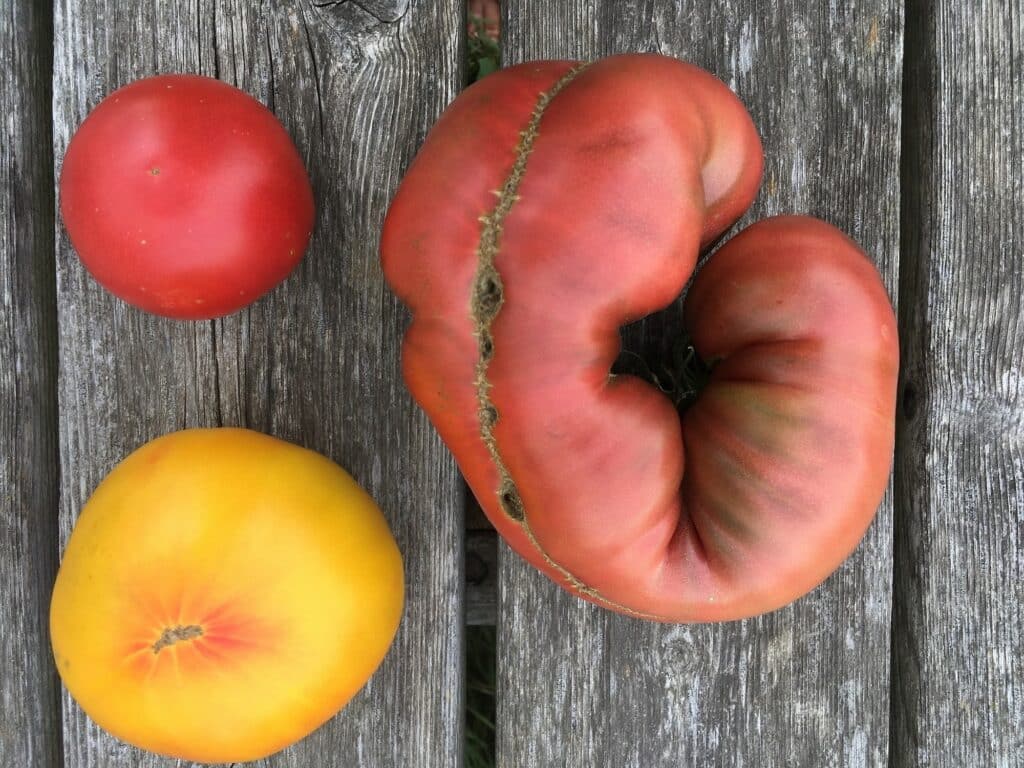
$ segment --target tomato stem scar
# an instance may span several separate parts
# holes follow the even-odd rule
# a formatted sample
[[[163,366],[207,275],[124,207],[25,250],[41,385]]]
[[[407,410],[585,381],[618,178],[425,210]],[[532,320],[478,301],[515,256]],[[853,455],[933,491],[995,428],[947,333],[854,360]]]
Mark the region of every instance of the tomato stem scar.
[[[197,625],[179,626],[165,628],[158,640],[151,646],[154,654],[158,654],[165,648],[176,644],[183,641],[191,640],[204,636],[204,631],[202,627]]]

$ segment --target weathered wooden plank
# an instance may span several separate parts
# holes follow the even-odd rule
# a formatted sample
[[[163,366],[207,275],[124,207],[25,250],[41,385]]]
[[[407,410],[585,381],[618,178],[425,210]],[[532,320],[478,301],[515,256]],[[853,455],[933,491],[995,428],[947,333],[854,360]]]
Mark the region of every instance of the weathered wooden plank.
[[[903,236],[900,321],[905,363],[897,452],[893,688],[893,767],[1019,766],[1024,758],[1024,418],[1024,229],[1024,6],[1018,1],[979,4],[914,0],[908,6],[907,58]]]
[[[450,0],[429,7],[396,0],[357,3],[267,2],[136,3],[131,0],[59,0],[56,12],[55,143],[59,160],[75,126],[107,92],[139,76],[161,71],[192,71],[215,75],[243,87],[273,108],[293,135],[310,170],[318,206],[318,224],[309,255],[285,284],[250,309],[216,322],[176,323],[144,315],[111,298],[85,274],[62,231],[58,247],[58,287],[61,330],[61,528],[64,539],[89,492],[121,457],[148,438],[189,425],[249,425],[321,451],[345,465],[382,505],[404,553],[408,585],[406,614],[394,647],[377,675],[337,718],[301,744],[263,764],[277,766],[393,766],[454,764],[461,749],[463,495],[456,470],[434,431],[403,390],[398,370],[399,346],[407,316],[384,285],[376,246],[385,208],[401,174],[430,125],[460,85],[461,4]],[[119,744],[98,729],[65,697],[67,763],[76,767],[165,765],[170,763]]]
[[[50,146],[51,15],[43,4],[26,0],[12,0],[0,15],[0,286],[0,516],[0,765],[53,768],[61,763],[59,689],[49,647],[47,627],[49,596],[57,561],[57,506],[56,337],[54,292],[52,156]]]
[[[892,501],[887,497],[862,547],[826,584],[791,607],[755,620],[714,626],[658,626],[613,615],[568,597],[505,549],[500,551],[498,749],[501,766],[804,766],[885,766],[888,751]],[[852,234],[877,261],[891,291],[895,290],[899,237],[899,163],[902,3],[886,0],[834,4],[741,0],[694,3],[659,0],[545,2],[521,0],[508,3],[503,26],[506,64],[533,58],[590,58],[620,51],[657,51],[695,62],[722,77],[748,105],[766,147],[763,193],[743,223],[777,212],[805,212],[823,217]],[[678,325],[678,308],[627,330],[626,346],[655,354]]]

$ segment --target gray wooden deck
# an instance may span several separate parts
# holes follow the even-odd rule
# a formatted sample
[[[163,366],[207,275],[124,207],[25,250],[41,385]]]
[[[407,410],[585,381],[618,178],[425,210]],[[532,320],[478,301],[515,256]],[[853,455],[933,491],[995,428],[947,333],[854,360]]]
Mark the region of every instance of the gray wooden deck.
[[[461,764],[464,620],[495,621],[499,637],[497,761],[506,768],[773,766],[1009,768],[1024,765],[1024,7],[1019,0],[848,0],[826,3],[785,0],[506,0],[503,32],[504,59],[590,58],[625,50],[653,50],[691,60],[723,78],[748,105],[765,141],[767,171],[761,196],[743,223],[782,210],[819,215],[849,232],[875,257],[899,310],[904,361],[893,488],[863,544],[834,577],[795,605],[760,619],[714,626],[657,626],[613,615],[569,597],[527,567],[482,531],[465,532],[465,493],[453,460],[400,384],[397,352],[407,315],[385,287],[377,259],[377,236],[390,195],[433,120],[463,86],[464,0],[197,0],[191,2],[112,0],[3,0],[0,29],[0,768],[179,766],[121,745],[97,729],[58,686],[46,633],[49,593],[62,544],[91,489],[122,456],[147,439],[189,425],[247,425],[322,451],[347,467],[384,507],[407,560],[408,606],[395,646],[377,675],[347,708],[317,734],[260,765],[326,768],[447,767]],[[71,132],[105,94],[137,77],[161,71],[198,71],[235,83],[270,105],[292,134],[311,172],[320,214],[311,250],[297,273],[271,295],[239,314],[209,323],[175,323],[139,313],[114,300],[84,273],[55,214],[54,179]],[[656,319],[629,329],[632,344],[656,349],[663,330]],[[465,549],[476,567],[491,562],[494,579],[465,587]]]

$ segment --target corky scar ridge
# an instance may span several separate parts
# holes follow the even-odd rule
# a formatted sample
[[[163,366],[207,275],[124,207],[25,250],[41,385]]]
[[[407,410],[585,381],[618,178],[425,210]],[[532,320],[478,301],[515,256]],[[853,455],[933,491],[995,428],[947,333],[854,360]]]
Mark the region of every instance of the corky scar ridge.
[[[521,131],[512,167],[501,188],[495,191],[498,201],[493,210],[480,218],[482,227],[476,251],[477,263],[470,305],[478,347],[478,357],[475,369],[475,383],[480,434],[499,476],[498,503],[504,513],[519,524],[528,539],[549,566],[559,574],[573,589],[599,603],[634,616],[649,618],[659,617],[638,612],[610,600],[582,581],[550,556],[539,543],[527,519],[522,497],[500,453],[493,430],[500,419],[500,413],[489,395],[492,385],[487,377],[487,371],[494,354],[494,342],[491,328],[505,301],[504,283],[494,262],[500,250],[504,221],[519,198],[519,189],[526,170],[528,159],[534,148],[544,112],[559,92],[577,77],[590,64],[582,63],[572,68],[547,91],[539,96],[526,127]]]

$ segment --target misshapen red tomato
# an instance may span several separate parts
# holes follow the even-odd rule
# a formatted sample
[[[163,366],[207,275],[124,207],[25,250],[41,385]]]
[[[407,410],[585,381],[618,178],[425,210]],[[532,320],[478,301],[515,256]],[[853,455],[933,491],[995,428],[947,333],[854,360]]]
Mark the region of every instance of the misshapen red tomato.
[[[60,209],[73,244],[88,271],[111,292],[141,309],[175,318],[201,319],[221,316],[249,304],[284,279],[300,261],[307,246],[314,221],[314,200],[303,162],[285,129],[268,109],[244,92],[214,79],[192,75],[163,75],[140,80],[114,92],[93,110],[74,135],[65,154],[60,182]]]
[[[706,621],[742,618],[778,608],[815,587],[851,553],[870,523],[886,487],[892,457],[898,352],[895,317],[876,269],[848,238],[822,221],[786,216],[754,225],[725,245],[696,278],[686,302],[685,325],[701,357],[714,363],[710,383],[681,418],[669,398],[638,378],[609,374],[620,348],[619,327],[671,303],[692,273],[700,246],[713,240],[748,207],[756,192],[763,164],[760,143],[748,113],[727,87],[704,71],[664,57],[627,54],[584,66],[571,62],[534,62],[493,74],[461,95],[432,130],[396,195],[382,237],[385,276],[415,314],[404,344],[403,371],[410,390],[438,427],[491,520],[513,548],[567,589],[614,610],[660,620]]]

